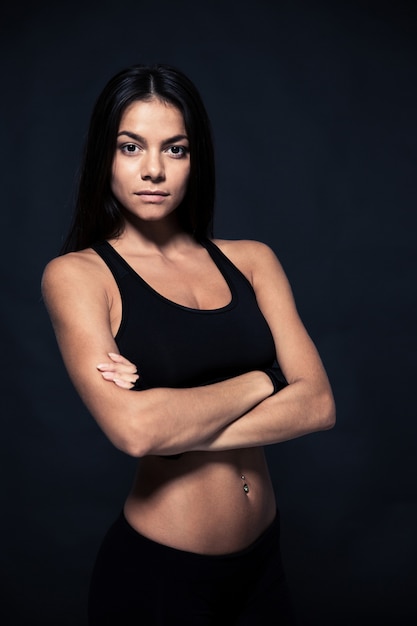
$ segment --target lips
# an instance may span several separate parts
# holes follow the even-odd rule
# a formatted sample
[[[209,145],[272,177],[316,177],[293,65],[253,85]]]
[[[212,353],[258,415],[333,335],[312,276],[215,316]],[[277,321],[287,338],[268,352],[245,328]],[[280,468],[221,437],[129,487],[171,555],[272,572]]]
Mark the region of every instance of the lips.
[[[142,190],[144,191],[135,192],[135,195],[146,196],[166,196],[170,195],[166,192],[161,190]]]
[[[154,204],[164,204],[165,200],[170,194],[162,190],[143,190],[135,193],[135,195],[139,197],[143,203]]]

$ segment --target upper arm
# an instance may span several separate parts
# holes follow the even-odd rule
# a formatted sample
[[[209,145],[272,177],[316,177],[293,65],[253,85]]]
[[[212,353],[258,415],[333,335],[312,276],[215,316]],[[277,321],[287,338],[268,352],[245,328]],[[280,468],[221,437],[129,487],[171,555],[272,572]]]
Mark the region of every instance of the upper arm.
[[[291,383],[302,379],[313,382],[317,387],[328,388],[328,379],[318,352],[301,319],[298,312],[291,287],[283,268],[275,254],[269,246],[263,243],[255,241],[236,242],[235,250],[230,249],[230,256],[235,255],[236,264],[240,267],[251,282],[255,292],[259,306],[271,330],[274,339],[278,361],[288,382]]]
[[[299,315],[290,284],[280,262],[272,250],[262,243],[253,267],[253,285],[257,298],[259,306],[269,325],[275,341],[278,360],[288,381],[292,382],[301,378],[325,378],[325,373],[318,352]]]
[[[62,357],[69,375],[81,398],[102,429],[117,447],[123,447],[123,433],[116,419],[117,413],[127,409],[126,404],[129,392],[107,382],[98,374],[96,367],[98,363],[108,360],[108,352],[118,352],[111,330],[108,299],[103,272],[92,257],[76,253],[56,258],[47,265],[44,271],[41,285],[43,298],[53,326]]]

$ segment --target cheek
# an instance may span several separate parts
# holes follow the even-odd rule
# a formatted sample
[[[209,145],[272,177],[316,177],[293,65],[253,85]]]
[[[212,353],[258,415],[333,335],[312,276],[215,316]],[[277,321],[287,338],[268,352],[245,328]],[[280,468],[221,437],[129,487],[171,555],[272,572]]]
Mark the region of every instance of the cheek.
[[[169,182],[169,178],[170,179],[176,194],[181,196],[181,199],[185,195],[188,187],[190,175],[190,165],[183,163],[180,165],[176,164],[176,165],[171,172],[167,172],[167,178]]]

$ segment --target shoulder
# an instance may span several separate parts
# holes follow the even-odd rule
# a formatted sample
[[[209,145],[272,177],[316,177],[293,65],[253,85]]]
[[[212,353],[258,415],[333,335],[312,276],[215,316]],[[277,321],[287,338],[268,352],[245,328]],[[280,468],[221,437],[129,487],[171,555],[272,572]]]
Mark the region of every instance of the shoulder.
[[[57,257],[48,262],[43,271],[41,281],[41,289],[43,298],[47,303],[57,298],[62,298],[64,295],[66,299],[71,296],[75,298],[82,293],[93,293],[97,294],[97,291],[105,287],[108,274],[106,271],[106,267],[100,257],[91,249],[86,249],[80,251],[68,253]]]
[[[213,239],[213,242],[246,276],[253,283],[259,275],[272,270],[279,273],[283,272],[282,267],[273,249],[266,243],[256,240],[235,240]]]
[[[42,286],[48,285],[62,279],[76,279],[82,276],[83,280],[87,280],[102,270],[102,264],[97,254],[91,249],[86,249],[76,252],[68,253],[54,258],[48,262],[43,271],[42,276]]]
[[[272,250],[267,244],[257,240],[243,239],[239,240],[227,239],[212,239],[213,243],[223,250],[221,251],[227,250],[245,253],[249,252],[256,253],[263,250]]]

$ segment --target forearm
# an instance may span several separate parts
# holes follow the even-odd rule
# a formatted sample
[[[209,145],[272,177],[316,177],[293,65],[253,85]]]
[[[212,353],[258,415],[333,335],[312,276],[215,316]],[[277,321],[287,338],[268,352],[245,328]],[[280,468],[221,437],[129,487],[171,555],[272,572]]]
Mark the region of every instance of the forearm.
[[[259,371],[253,371],[243,375],[210,385],[195,388],[181,389],[160,388],[137,392],[117,390],[118,403],[107,402],[105,408],[101,402],[92,402],[88,407],[108,437],[119,449],[138,457],[152,454],[165,455],[174,454],[192,449],[196,449],[226,426],[252,409],[272,393],[272,384],[267,375]]]
[[[281,442],[296,438],[309,433],[332,428],[335,422],[335,406],[330,387],[326,386],[318,390],[304,381],[298,381],[281,390],[277,395],[269,397],[247,412],[243,416],[222,428],[212,436],[208,436],[204,441],[196,445],[194,449],[202,451],[218,451],[239,448],[262,446]]]

